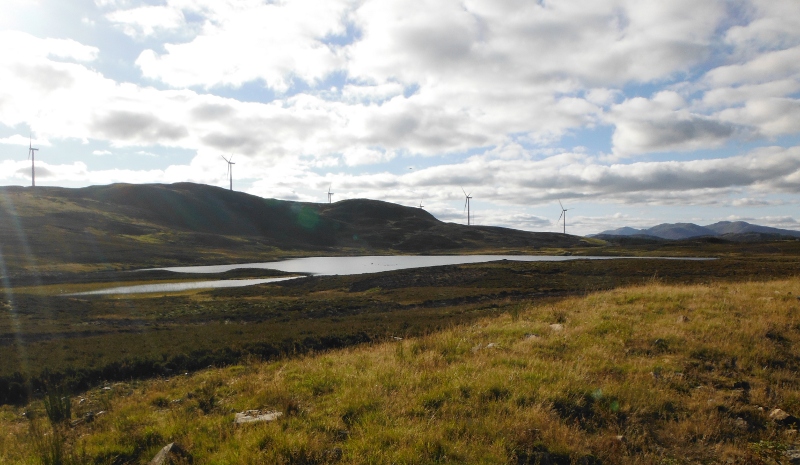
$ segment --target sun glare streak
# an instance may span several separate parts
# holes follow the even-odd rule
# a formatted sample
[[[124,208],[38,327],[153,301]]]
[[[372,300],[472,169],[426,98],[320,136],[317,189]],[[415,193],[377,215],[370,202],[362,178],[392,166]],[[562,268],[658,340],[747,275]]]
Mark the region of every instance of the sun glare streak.
[[[9,279],[3,253],[2,244],[0,244],[0,277],[6,302],[3,303],[3,307],[7,307],[7,313],[10,321],[16,347],[16,351],[19,362],[20,370],[25,379],[30,379],[30,368],[25,345],[22,336],[22,330],[18,315],[15,307],[14,298]]]

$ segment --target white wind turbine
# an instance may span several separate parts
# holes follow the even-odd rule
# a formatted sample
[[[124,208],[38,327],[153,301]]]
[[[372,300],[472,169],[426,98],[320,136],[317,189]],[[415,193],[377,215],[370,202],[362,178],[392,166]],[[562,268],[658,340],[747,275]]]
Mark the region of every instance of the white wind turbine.
[[[424,200],[424,195],[420,200],[418,207],[420,208],[424,208],[423,202]]]
[[[332,203],[332,196],[335,193],[331,192],[332,183],[331,185],[330,183],[329,188],[327,193],[328,199],[329,204]]]
[[[563,216],[563,233],[566,234],[566,212],[572,209],[565,209],[559,198],[559,204],[561,208],[561,214],[559,218],[559,222]]]
[[[228,166],[227,174],[226,175],[229,179],[229,188],[232,192],[232,165],[235,164],[232,160],[232,154],[229,158],[225,158],[225,157],[221,155],[223,159],[227,162]]]
[[[467,195],[462,186],[462,192],[464,193],[465,197],[465,205],[464,209],[466,210],[467,214],[468,225],[472,224],[471,223],[470,218],[470,207],[471,193]]]
[[[32,187],[35,187],[35,152],[39,150],[38,148],[32,148],[32,134],[29,138],[29,146],[28,157],[31,161],[32,183]]]

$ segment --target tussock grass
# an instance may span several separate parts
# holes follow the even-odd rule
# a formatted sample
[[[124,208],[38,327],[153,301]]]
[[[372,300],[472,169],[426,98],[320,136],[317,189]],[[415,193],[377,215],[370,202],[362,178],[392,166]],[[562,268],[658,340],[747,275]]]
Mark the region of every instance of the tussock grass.
[[[787,460],[782,452],[798,443],[797,432],[772,422],[767,415],[774,407],[800,415],[800,357],[800,278],[768,282],[678,286],[652,283],[548,303],[509,303],[502,315],[419,337],[263,363],[250,363],[145,382],[120,383],[72,398],[75,418],[86,419],[66,430],[63,440],[66,451],[78,450],[93,463],[145,463],[165,444],[174,440],[193,455],[196,463],[280,463],[284,464],[451,463],[774,463]],[[0,463],[36,463],[40,460],[31,440],[31,430],[22,410],[4,406],[0,412]],[[234,413],[249,409],[281,410],[285,415],[273,423],[233,426]],[[28,417],[44,414],[40,401],[24,408]]]

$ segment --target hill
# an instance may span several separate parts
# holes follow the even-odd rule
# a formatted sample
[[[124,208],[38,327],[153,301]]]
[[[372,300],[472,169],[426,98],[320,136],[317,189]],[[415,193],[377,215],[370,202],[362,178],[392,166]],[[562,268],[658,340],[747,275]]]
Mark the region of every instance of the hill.
[[[178,183],[169,185],[154,184],[144,185],[119,184],[73,189],[50,187],[0,187],[0,243],[6,267],[16,270],[50,269],[71,270],[106,268],[125,268],[173,264],[189,264],[244,260],[270,260],[291,254],[392,253],[447,253],[493,249],[587,246],[587,239],[562,234],[525,232],[505,228],[461,225],[441,222],[424,210],[373,200],[358,199],[322,204],[275,200],[200,184]]]
[[[66,397],[56,392],[47,398],[72,407],[58,416],[41,401],[0,410],[0,462],[11,464],[50,463],[146,463],[167,444],[176,443],[186,463],[371,464],[406,463],[577,464],[790,463],[798,451],[797,434],[800,392],[796,378],[800,337],[796,328],[798,278],[779,281],[682,285],[652,283],[559,300],[500,303],[496,315],[418,337],[391,338],[354,348],[204,370],[183,375],[182,371],[156,380],[109,383]],[[268,423],[236,424],[237,411],[252,415],[277,411]]]
[[[705,226],[701,226],[691,223],[665,223],[646,229],[638,229],[627,227],[604,231],[591,237],[606,239],[610,236],[628,236],[647,237],[672,240],[681,240],[704,236],[719,237],[732,241],[748,242],[757,241],[768,241],[788,237],[800,237],[800,231],[775,228],[757,225],[741,221],[733,222],[724,221]]]

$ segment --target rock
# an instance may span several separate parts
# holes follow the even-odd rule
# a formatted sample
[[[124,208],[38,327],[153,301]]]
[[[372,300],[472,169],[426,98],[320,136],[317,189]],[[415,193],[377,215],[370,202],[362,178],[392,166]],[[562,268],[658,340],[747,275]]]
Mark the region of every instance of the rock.
[[[534,334],[525,334],[524,336],[524,340],[536,340],[540,338],[538,335]]]
[[[266,422],[273,421],[283,415],[282,412],[257,410],[248,410],[244,412],[236,413],[234,421],[235,424],[239,424],[257,422]]]
[[[192,463],[192,459],[191,455],[178,445],[175,443],[170,443],[160,450],[147,465],[158,465],[179,464]]]
[[[557,331],[562,331],[564,328],[565,327],[561,324],[557,323],[553,324],[550,324],[550,328],[554,331],[559,332]]]
[[[740,417],[737,417],[734,422],[735,422],[736,427],[740,429],[745,431],[749,429],[749,425],[746,420]]]
[[[680,315],[677,319],[677,323],[685,323],[689,321],[689,319],[688,317],[684,315]]]
[[[500,346],[496,343],[490,343],[488,344],[487,344],[486,348],[490,349],[492,348],[496,348]]]
[[[800,465],[800,449],[794,448],[790,449],[785,450],[785,455],[789,460],[788,464],[789,463],[793,465]]]
[[[776,408],[770,412],[769,417],[773,422],[782,426],[791,426],[800,424],[800,420],[797,418],[780,409]]]

